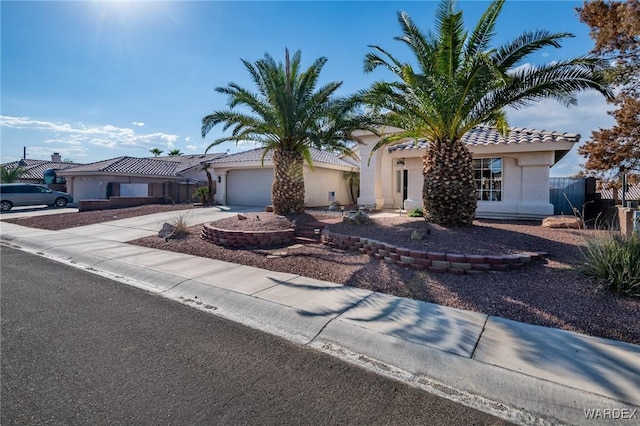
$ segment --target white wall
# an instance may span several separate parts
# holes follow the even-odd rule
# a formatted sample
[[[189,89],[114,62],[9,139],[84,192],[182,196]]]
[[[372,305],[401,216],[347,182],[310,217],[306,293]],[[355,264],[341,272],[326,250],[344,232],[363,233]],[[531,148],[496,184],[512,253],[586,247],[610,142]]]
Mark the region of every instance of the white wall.
[[[304,170],[305,190],[305,206],[310,207],[321,207],[331,204],[328,193],[331,191],[335,193],[335,201],[339,201],[342,204],[350,204],[352,203],[347,184],[343,171],[331,169],[321,168],[316,165],[312,173],[306,166]],[[354,189],[354,195],[357,195]]]

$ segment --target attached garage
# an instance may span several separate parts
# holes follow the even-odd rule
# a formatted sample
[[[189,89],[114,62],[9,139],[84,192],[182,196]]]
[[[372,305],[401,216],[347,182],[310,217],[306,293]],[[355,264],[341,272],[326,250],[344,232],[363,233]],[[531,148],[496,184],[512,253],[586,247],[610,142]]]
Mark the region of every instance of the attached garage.
[[[271,188],[273,177],[273,168],[253,168],[251,169],[245,169],[229,170],[226,177],[227,181],[227,205],[252,206],[268,205],[271,204]]]

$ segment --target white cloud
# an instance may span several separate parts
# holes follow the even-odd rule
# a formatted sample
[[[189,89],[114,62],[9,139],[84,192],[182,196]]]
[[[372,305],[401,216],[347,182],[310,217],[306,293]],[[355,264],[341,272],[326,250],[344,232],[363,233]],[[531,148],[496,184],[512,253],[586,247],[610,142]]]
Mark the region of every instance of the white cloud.
[[[187,137],[185,137],[185,141],[188,142],[192,141],[191,140],[191,137],[189,136]]]
[[[14,129],[37,130],[54,133],[45,139],[57,143],[65,143],[71,145],[91,144],[109,148],[138,146],[143,148],[160,145],[172,146],[179,136],[160,132],[144,134],[137,134],[134,129],[114,126],[109,124],[91,126],[80,123],[73,125],[66,123],[57,123],[30,119],[29,117],[22,117],[0,116],[0,126]],[[140,127],[145,123],[133,123]]]
[[[196,145],[188,144],[186,147],[187,150],[191,150],[192,151],[197,150],[198,146]]]
[[[596,92],[585,92],[577,96],[578,104],[567,108],[558,102],[551,100],[539,101],[519,110],[508,109],[507,114],[510,126],[581,134],[580,142],[555,166],[551,170],[552,176],[569,176],[578,173],[586,159],[577,153],[579,146],[590,139],[592,131],[602,128],[611,127],[614,123],[613,118],[606,113],[614,107],[606,103],[602,95]]]
[[[132,122],[132,124],[139,127],[142,127],[146,124],[142,122],[134,122],[136,121]]]

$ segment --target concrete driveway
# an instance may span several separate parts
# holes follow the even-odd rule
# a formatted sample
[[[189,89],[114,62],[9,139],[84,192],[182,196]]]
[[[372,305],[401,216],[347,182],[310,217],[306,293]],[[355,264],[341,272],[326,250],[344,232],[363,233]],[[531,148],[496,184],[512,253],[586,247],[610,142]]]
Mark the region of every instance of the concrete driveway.
[[[78,208],[69,204],[70,207],[61,208],[49,207],[45,205],[37,206],[13,207],[10,211],[0,213],[0,220],[10,218],[15,218],[39,216],[50,215],[64,213],[78,213]]]

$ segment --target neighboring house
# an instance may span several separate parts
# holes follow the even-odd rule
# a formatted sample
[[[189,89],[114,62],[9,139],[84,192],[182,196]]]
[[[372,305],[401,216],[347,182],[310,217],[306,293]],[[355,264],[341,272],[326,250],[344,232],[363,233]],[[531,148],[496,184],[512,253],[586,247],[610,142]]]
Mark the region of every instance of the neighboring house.
[[[217,179],[217,191],[215,197],[216,203],[232,205],[251,205],[255,206],[271,204],[271,189],[274,171],[271,151],[266,155],[263,164],[262,159],[263,148],[257,148],[252,150],[224,156],[212,161],[210,165],[214,168]],[[312,171],[305,162],[304,169],[305,195],[305,206],[310,207],[326,206],[335,201],[345,204],[351,204],[351,197],[345,173],[358,170],[360,164],[355,160],[338,155],[334,153],[311,148],[311,158],[314,166]]]
[[[476,213],[477,218],[541,218],[554,214],[554,207],[550,202],[549,179],[549,169],[561,159],[580,140],[580,135],[520,128],[513,128],[506,140],[493,128],[486,126],[478,126],[466,134],[463,138],[474,158],[475,174],[478,202]],[[360,146],[360,196],[357,204],[379,208],[402,208],[409,210],[422,207],[422,190],[423,186],[422,157],[425,153],[427,142],[409,140],[378,150],[371,155],[371,150],[380,137],[370,133],[363,133],[360,137],[363,142]],[[400,129],[384,129],[383,134],[388,134]]]
[[[108,199],[113,196],[128,197],[169,197],[176,203],[194,201],[193,193],[198,186],[206,185],[206,173],[201,170],[203,162],[208,162],[226,154],[218,154],[140,158],[123,156],[84,165],[57,173],[67,179],[67,191],[73,196],[75,201]]]
[[[19,167],[25,170],[25,172],[15,183],[29,183],[40,184],[45,183],[51,185],[55,184],[64,185],[64,179],[58,177],[57,181],[54,177],[45,181],[45,171],[52,170],[56,171],[69,169],[81,165],[75,163],[63,162],[59,153],[52,153],[52,161],[29,159],[23,159],[16,161],[3,164],[1,165],[9,170]]]

